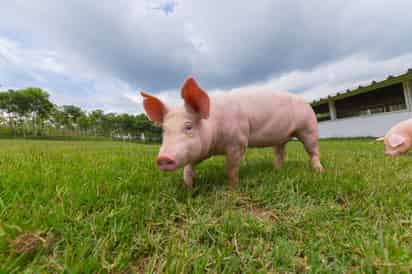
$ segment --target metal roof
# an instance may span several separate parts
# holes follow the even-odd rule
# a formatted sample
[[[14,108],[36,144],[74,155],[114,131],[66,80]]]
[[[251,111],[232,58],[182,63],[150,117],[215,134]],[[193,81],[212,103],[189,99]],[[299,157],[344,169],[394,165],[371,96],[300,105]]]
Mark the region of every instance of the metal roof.
[[[406,71],[407,72],[400,75],[396,76],[389,75],[385,80],[379,82],[373,81],[367,86],[359,86],[352,90],[348,89],[345,91],[336,93],[335,95],[331,95],[327,97],[318,99],[311,102],[311,106],[317,106],[326,103],[331,99],[333,100],[337,100],[345,98],[363,93],[369,92],[381,88],[407,80],[412,79],[412,67]]]

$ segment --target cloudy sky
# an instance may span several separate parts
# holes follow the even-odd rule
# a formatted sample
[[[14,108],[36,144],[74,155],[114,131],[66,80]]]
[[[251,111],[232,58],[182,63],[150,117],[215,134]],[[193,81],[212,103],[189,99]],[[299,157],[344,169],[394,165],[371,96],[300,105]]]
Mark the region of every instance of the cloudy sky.
[[[107,1],[75,0],[60,1],[50,0],[0,0],[0,89],[34,86],[43,88],[50,93],[53,101],[59,104],[75,104],[89,110],[99,108],[108,111],[138,113],[142,111],[141,100],[137,92],[142,89],[157,95],[173,104],[179,102],[178,90],[187,75],[193,75],[207,91],[216,92],[247,87],[270,87],[302,94],[307,101],[375,80],[380,80],[391,74],[395,75],[406,71],[412,64],[412,1],[408,0],[310,0],[268,1],[210,0],[206,1],[130,0]]]

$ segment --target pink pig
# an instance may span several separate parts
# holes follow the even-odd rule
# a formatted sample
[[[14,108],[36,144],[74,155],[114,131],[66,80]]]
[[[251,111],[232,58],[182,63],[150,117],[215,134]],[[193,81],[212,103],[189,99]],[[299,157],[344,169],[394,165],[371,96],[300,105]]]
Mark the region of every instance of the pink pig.
[[[143,92],[140,93],[144,98],[143,104],[148,117],[163,129],[163,141],[156,161],[159,168],[164,171],[173,171],[184,166],[184,181],[187,186],[192,186],[195,173],[194,165],[213,155],[226,155],[227,161],[227,169],[230,185],[235,186],[238,181],[238,173],[241,160],[247,147],[274,147],[277,158],[274,164],[278,169],[282,166],[285,156],[285,145],[291,138],[296,137],[302,142],[311,159],[312,167],[322,172],[323,168],[320,162],[318,147],[318,136],[317,119],[311,107],[301,97],[285,92],[274,92],[269,90],[258,92],[254,90],[228,93],[210,97],[197,83],[193,78],[187,78],[181,89],[181,95],[184,101],[184,105],[176,108],[169,108],[157,98]]]
[[[412,118],[401,122],[397,124],[390,129],[385,136],[377,139],[379,141],[384,141],[385,145],[385,153],[389,156],[397,156],[408,151],[412,145]]]

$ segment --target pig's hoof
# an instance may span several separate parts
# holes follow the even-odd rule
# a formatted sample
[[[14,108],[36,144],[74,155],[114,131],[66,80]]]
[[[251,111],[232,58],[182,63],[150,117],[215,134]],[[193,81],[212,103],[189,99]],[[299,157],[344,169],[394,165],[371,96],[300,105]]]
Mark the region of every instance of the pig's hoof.
[[[319,165],[321,166],[315,166],[314,168],[317,172],[322,173],[324,172],[324,170],[323,166]]]
[[[238,183],[238,181],[229,181],[229,188],[231,189],[235,189],[237,187]]]
[[[274,163],[274,168],[277,170],[281,169],[283,165],[284,164],[276,161]]]
[[[183,182],[186,187],[191,189],[192,187],[193,189],[193,184],[194,186],[193,182],[187,182],[185,181]]]

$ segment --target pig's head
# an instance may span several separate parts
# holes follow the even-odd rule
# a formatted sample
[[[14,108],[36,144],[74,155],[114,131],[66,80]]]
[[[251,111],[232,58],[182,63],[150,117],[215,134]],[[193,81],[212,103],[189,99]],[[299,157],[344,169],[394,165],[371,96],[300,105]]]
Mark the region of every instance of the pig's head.
[[[385,137],[384,141],[385,143],[385,154],[389,156],[397,156],[401,154],[406,152],[409,148],[409,140],[400,134],[392,133]]]
[[[181,89],[181,95],[184,101],[184,105],[180,107],[172,108],[167,107],[162,101],[155,97],[143,92],[140,94],[144,97],[143,105],[149,119],[154,122],[163,129],[163,140],[156,162],[160,170],[167,171],[173,171],[199,159],[202,153],[201,130],[202,119],[206,119],[209,117],[210,105],[209,95],[199,86],[193,78],[188,78],[183,85]]]

